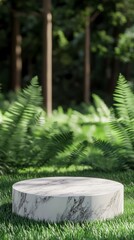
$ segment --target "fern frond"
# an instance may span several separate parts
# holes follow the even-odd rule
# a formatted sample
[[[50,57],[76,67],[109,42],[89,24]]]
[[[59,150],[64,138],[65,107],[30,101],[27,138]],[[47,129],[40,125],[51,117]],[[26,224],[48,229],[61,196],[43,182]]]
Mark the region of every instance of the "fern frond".
[[[129,169],[129,168],[133,169],[134,167],[134,153],[133,149],[128,149],[126,146],[126,149],[123,145],[112,143],[107,141],[99,140],[95,140],[93,146],[101,151],[103,158],[101,156],[102,162],[103,163],[99,163],[99,169],[102,164],[104,166],[102,167],[105,171],[105,169],[109,169],[109,170],[114,168],[119,169]],[[96,162],[95,164],[97,165]]]
[[[40,164],[44,164],[45,163],[49,160],[54,158],[59,154],[62,152],[63,152],[72,144],[73,140],[73,135],[72,131],[62,131],[62,132],[50,135],[51,136],[48,136],[47,140],[44,141],[42,137],[39,141],[39,146],[43,145],[43,146],[40,153],[39,154],[39,158],[41,158]]]
[[[93,147],[96,148],[100,149],[103,153],[104,156],[109,156],[107,155],[111,156],[116,157],[116,149],[114,145],[110,142],[109,141],[101,140],[94,139]]]
[[[25,160],[23,152],[25,151],[25,146],[28,133],[32,123],[38,119],[37,112],[37,107],[41,105],[42,100],[41,93],[41,89],[38,85],[37,77],[36,77],[32,79],[31,84],[29,87],[18,94],[17,99],[11,106],[7,111],[4,116],[4,120],[0,126],[0,136],[1,134],[0,143],[0,149],[7,153],[4,158],[3,160],[1,157],[0,164],[1,167],[7,169],[6,165],[7,166],[11,168],[13,168],[16,166],[20,166],[24,164]]]
[[[115,138],[114,136],[112,140],[111,138],[112,143],[114,139],[115,144],[116,143],[118,139],[118,143],[122,145],[122,147],[124,147],[129,150],[132,150],[133,148],[132,142],[130,136],[130,135],[127,130],[128,127],[128,123],[124,121],[124,122],[116,120],[115,120],[111,122],[110,121],[110,125],[112,129],[115,133]]]
[[[73,132],[71,131],[66,131],[62,132],[55,134],[51,137],[49,145],[47,147],[49,152],[50,151],[51,151],[53,148],[54,152],[58,152],[56,151],[60,152],[67,148],[68,146],[72,144],[73,140]]]
[[[74,164],[74,163],[77,159],[77,164],[80,158],[80,160],[87,158],[85,157],[87,157],[87,153],[86,151],[88,146],[88,142],[86,140],[79,143],[75,144],[74,144],[70,147],[73,149],[69,151],[71,151],[67,157],[68,158],[67,161],[67,165]]]
[[[92,162],[93,167],[100,169],[104,171],[115,169],[118,169],[120,164],[119,159],[119,157],[117,149],[117,145],[115,145],[108,141],[100,140],[95,140],[93,145],[94,149],[99,149],[100,151],[100,159],[98,159],[94,162]]]
[[[36,108],[37,105],[38,107],[41,103],[42,98],[41,97],[41,90],[37,82],[37,78],[33,78],[32,81],[32,85],[29,86],[29,87],[18,94],[18,98],[5,114],[3,123],[0,131],[3,137],[2,141],[0,141],[0,146],[2,147],[11,145],[17,143],[22,140],[27,131],[27,130],[30,125],[32,120],[35,116]]]
[[[109,118],[110,114],[110,110],[109,109],[102,99],[98,96],[96,94],[92,94],[92,95],[96,109],[97,112],[101,119],[101,117],[104,117]]]
[[[130,87],[127,82],[125,78],[120,74],[117,84],[116,89],[115,87],[114,100],[115,101],[114,105],[116,108],[117,117],[126,120],[130,120],[134,119],[134,110],[133,106],[134,102],[134,95],[130,88]]]
[[[133,120],[127,123],[126,124],[126,129],[124,130],[126,130],[128,135],[131,142],[132,148],[133,146],[133,152],[134,150],[134,118]]]

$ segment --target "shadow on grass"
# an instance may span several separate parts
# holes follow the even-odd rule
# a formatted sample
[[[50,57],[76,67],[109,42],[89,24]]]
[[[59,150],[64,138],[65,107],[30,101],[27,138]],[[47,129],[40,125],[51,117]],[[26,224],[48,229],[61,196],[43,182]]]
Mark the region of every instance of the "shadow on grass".
[[[25,232],[25,235],[30,234],[27,236],[34,236],[31,238],[24,238],[27,239],[36,239],[34,235],[34,230],[35,232],[39,231],[38,235],[38,237],[42,236],[42,232],[44,233],[43,234],[48,231],[52,232],[53,230],[54,234],[56,234],[58,230],[58,234],[59,238],[51,238],[52,236],[50,233],[50,238],[46,238],[49,239],[61,239],[62,233],[65,232],[65,233],[71,229],[69,235],[68,234],[69,237],[73,228],[74,232],[74,238],[73,238],[73,234],[71,239],[102,239],[107,240],[107,239],[116,240],[131,240],[133,239],[133,235],[132,231],[125,234],[126,235],[124,238],[124,230],[121,234],[121,231],[122,223],[120,227],[119,232],[120,236],[116,236],[116,235],[112,233],[110,229],[115,226],[116,223],[119,228],[119,224],[127,221],[127,219],[125,219],[125,216],[119,217],[119,223],[118,220],[118,216],[114,219],[110,220],[103,221],[93,222],[78,223],[62,222],[57,224],[53,223],[47,223],[43,221],[37,221],[18,216],[14,214],[12,214],[12,204],[11,203],[7,204],[4,204],[0,206],[0,223],[1,227],[3,224],[4,228],[4,230],[2,227],[3,233],[5,230],[10,232],[10,236],[13,235],[13,239],[19,239],[16,234],[20,232],[22,233],[21,237]],[[88,235],[87,233],[90,229],[90,233],[94,227],[95,223],[96,224],[96,228],[99,232],[100,227],[102,227],[103,231],[101,237],[103,238],[95,238],[95,237],[94,233]],[[77,229],[79,233],[82,232],[82,235],[78,238],[79,234],[76,234],[75,231]],[[107,226],[108,233],[106,234],[103,224],[105,224],[105,228]],[[2,238],[3,240],[6,239],[11,239],[9,238]],[[129,219],[130,218],[134,217],[129,215]],[[71,238],[67,238],[65,239],[69,239]],[[91,238],[89,237],[92,236]]]
[[[12,225],[14,227],[18,228],[22,228],[26,230],[30,228],[33,228],[38,225],[38,226],[42,226],[46,228],[47,228],[58,225],[58,227],[66,225],[68,222],[63,221],[65,222],[56,223],[41,221],[30,219],[16,215],[17,214],[12,213],[12,204],[11,203],[5,204],[4,204],[0,206],[0,225],[3,224],[8,227],[8,225]],[[77,224],[81,225],[83,223],[76,223],[70,222],[73,225],[77,225]]]
[[[0,224],[4,223],[5,225],[12,224],[12,225],[17,227],[22,226],[25,228],[29,227],[31,225],[38,225],[36,224],[42,225],[42,224],[46,226],[48,226],[48,224],[43,222],[39,222],[34,220],[29,219],[19,216],[15,215],[17,214],[12,213],[12,204],[10,203],[6,204],[4,204],[0,206]]]

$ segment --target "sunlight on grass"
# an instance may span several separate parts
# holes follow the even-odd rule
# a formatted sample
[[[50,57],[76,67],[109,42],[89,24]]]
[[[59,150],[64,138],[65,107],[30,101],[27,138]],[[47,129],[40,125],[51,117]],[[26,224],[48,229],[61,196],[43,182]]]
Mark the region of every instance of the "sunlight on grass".
[[[39,173],[45,171],[43,172],[51,173],[55,172],[60,173],[64,173],[69,172],[67,173],[71,172],[69,173],[80,171],[89,170],[93,169],[89,166],[79,165],[78,166],[72,165],[68,167],[62,166],[61,167],[53,166],[42,167],[38,169],[36,167],[32,167],[24,169],[19,170],[19,173],[26,173],[35,172]]]

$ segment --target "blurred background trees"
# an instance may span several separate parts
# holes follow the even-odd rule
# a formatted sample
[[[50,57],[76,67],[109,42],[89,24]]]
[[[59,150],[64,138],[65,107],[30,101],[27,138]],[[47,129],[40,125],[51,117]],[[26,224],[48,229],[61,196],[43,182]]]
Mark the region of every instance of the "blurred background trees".
[[[75,0],[51,0],[51,12],[53,17],[53,24],[52,37],[53,41],[52,62],[53,68],[49,75],[50,83],[52,75],[53,83],[53,107],[60,105],[66,107],[74,104],[78,104],[84,101],[87,103],[91,101],[91,93],[94,92],[98,94],[109,103],[119,74],[121,71],[128,79],[132,81],[133,77],[134,45],[133,41],[134,37],[134,19],[133,14],[134,4],[134,0],[102,0],[101,2],[98,0],[83,1]],[[48,45],[51,41],[50,35],[47,43],[45,43],[46,29],[43,14],[44,14],[43,1],[39,1],[31,0],[27,1],[17,0],[0,0],[0,77],[1,91],[6,94],[11,90],[16,90],[27,85],[33,75],[38,75],[43,88],[44,95],[46,96],[49,90],[51,96],[51,88],[47,91],[47,77],[48,71],[45,58],[46,60]],[[51,70],[51,60],[50,58],[49,67]],[[44,3],[50,3],[48,0]]]

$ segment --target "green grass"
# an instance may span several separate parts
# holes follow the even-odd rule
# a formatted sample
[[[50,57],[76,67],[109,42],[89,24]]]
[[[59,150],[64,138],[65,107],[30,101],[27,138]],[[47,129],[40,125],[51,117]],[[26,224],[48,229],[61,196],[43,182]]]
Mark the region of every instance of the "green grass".
[[[98,239],[107,240],[114,240],[118,239],[123,240],[134,240],[134,172],[130,171],[125,172],[109,173],[94,172],[89,168],[80,166],[76,167],[72,166],[68,168],[63,168],[51,167],[36,169],[32,168],[23,170],[16,175],[5,175],[0,177],[0,240],[100,240]],[[47,224],[43,222],[38,222],[22,218],[13,214],[11,210],[11,194],[12,184],[18,181],[25,179],[37,177],[56,176],[89,176],[111,179],[114,180],[119,181],[124,184],[125,188],[125,211],[123,215],[115,218],[111,220],[86,222],[81,224],[66,223],[54,224]]]

